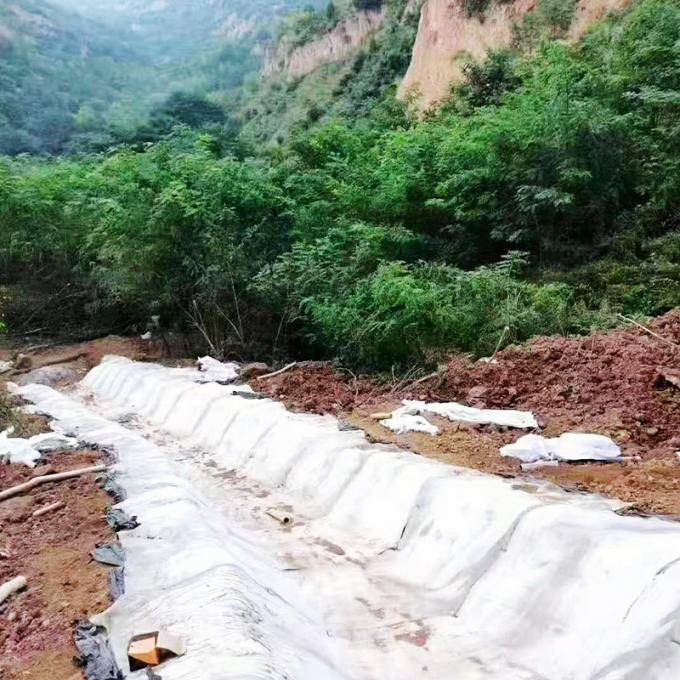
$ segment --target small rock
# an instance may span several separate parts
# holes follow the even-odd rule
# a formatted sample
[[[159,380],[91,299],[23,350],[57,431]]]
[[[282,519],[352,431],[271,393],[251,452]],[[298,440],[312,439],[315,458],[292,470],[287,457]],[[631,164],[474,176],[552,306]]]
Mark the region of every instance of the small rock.
[[[23,521],[29,517],[32,513],[33,498],[29,496],[18,496],[4,501],[2,505],[2,517],[12,523],[18,523]]]
[[[51,465],[41,465],[34,468],[33,472],[33,476],[43,476],[51,474],[55,472],[55,468]]]
[[[659,428],[655,427],[650,427],[645,429],[645,431],[647,435],[653,436],[659,433]]]
[[[31,368],[33,364],[33,359],[29,356],[21,353],[17,355],[14,365],[15,370],[26,370]]]
[[[267,374],[270,370],[268,365],[262,362],[253,362],[244,365],[241,369],[240,374],[241,379],[245,381]]]
[[[73,382],[78,376],[78,372],[74,368],[62,365],[53,365],[34,369],[18,378],[17,383],[21,385],[38,384],[49,386],[53,386],[59,382],[68,380]]]
[[[480,423],[464,422],[458,422],[458,430],[473,433],[479,432],[483,427]]]
[[[467,398],[469,401],[473,401],[482,399],[488,392],[488,388],[483,386],[475,386],[468,391]]]

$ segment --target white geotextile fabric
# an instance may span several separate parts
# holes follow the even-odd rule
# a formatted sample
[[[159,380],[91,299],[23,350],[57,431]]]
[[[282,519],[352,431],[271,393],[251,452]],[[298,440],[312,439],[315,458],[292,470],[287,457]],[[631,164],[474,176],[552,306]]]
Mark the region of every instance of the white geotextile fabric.
[[[429,413],[447,418],[452,421],[466,422],[480,424],[494,424],[502,426],[525,429],[538,428],[538,424],[532,412],[512,410],[479,409],[462,405],[454,402],[442,403],[436,402],[432,403],[416,400],[403,400],[401,407],[393,412],[390,418],[380,421],[385,427],[399,433],[403,433],[411,431],[424,432],[435,435],[439,433],[439,429],[424,418],[423,414]]]
[[[19,391],[42,411],[57,418],[63,430],[116,451],[121,461],[116,466],[129,497],[122,506],[142,522],[138,529],[120,534],[128,555],[125,595],[113,606],[108,619],[115,651],[122,660],[129,633],[162,625],[188,639],[188,654],[161,667],[163,680],[333,680],[337,678],[409,680],[426,677],[471,680],[673,680],[680,676],[680,527],[670,522],[618,516],[598,497],[563,493],[552,486],[505,480],[447,466],[393,448],[371,445],[360,432],[340,432],[333,418],[292,414],[270,400],[244,400],[217,384],[198,384],[174,370],[115,358],[92,370],[83,383],[106,414],[109,405],[133,411],[212,468],[258,482],[272,494],[293,505],[304,540],[294,547],[296,568],[285,572],[272,562],[272,549],[260,534],[250,538],[169,461],[164,449],[46,386],[27,386]],[[319,561],[318,536],[329,537],[348,554],[328,568]],[[374,618],[360,618],[351,607],[364,599]],[[237,503],[226,493],[224,508]],[[243,516],[252,518],[252,508],[243,507]]]
[[[36,435],[29,438],[11,437],[14,429],[10,428],[0,433],[0,460],[4,459],[12,464],[23,464],[29,467],[34,467],[43,453],[60,450],[70,450],[76,448],[78,444],[77,439],[67,437],[53,432]]]
[[[395,411],[390,418],[386,419],[380,421],[383,426],[398,434],[403,434],[409,432],[423,432],[431,435],[435,435],[439,434],[439,428],[431,423],[423,416],[404,413],[400,413]]]
[[[209,356],[205,356],[198,359],[197,364],[201,373],[206,381],[229,383],[236,381],[239,375],[239,366],[234,363],[222,363]]]
[[[565,433],[556,438],[549,438],[533,434],[525,435],[513,443],[502,447],[500,451],[502,456],[518,458],[525,463],[534,463],[540,461],[581,461],[586,460],[611,462],[620,459],[621,453],[619,446],[608,437],[596,434],[580,433]]]

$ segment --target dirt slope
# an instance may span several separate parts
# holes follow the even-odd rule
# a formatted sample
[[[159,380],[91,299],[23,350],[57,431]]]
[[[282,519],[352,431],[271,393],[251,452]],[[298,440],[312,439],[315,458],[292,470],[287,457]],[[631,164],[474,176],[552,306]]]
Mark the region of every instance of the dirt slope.
[[[595,432],[611,436],[633,460],[622,464],[592,464],[566,465],[534,473],[570,487],[605,493],[633,503],[645,511],[680,514],[680,462],[675,453],[680,450],[680,389],[662,378],[661,374],[680,374],[680,348],[670,343],[680,344],[680,310],[654,321],[651,328],[670,342],[664,342],[637,328],[574,338],[540,338],[525,346],[500,353],[492,365],[454,357],[439,376],[411,387],[383,386],[344,371],[336,371],[328,364],[315,364],[259,383],[256,388],[284,401],[292,408],[317,413],[332,412],[367,430],[376,439],[393,442],[444,461],[502,474],[521,474],[517,462],[499,457],[499,447],[518,438],[521,433],[486,427],[457,426],[444,420],[437,423],[444,431],[438,438],[420,434],[395,436],[367,416],[372,412],[390,410],[406,398],[459,402],[480,407],[526,409],[534,411],[548,436],[568,431]]]
[[[400,86],[399,93],[402,98],[413,95],[420,110],[426,110],[434,106],[449,94],[451,87],[462,79],[464,63],[472,61],[483,61],[488,51],[510,46],[513,36],[513,26],[522,21],[524,16],[535,9],[538,0],[514,0],[510,2],[491,2],[483,16],[469,16],[465,10],[462,0],[425,0],[422,7],[418,31],[409,68]],[[607,13],[623,9],[629,5],[632,0],[579,0],[568,38],[577,41],[593,23],[604,17]]]

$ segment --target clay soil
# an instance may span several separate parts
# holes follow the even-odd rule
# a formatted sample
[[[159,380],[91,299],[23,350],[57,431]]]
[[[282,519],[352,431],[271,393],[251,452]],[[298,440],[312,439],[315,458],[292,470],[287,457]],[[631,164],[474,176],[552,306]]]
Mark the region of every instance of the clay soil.
[[[110,499],[96,484],[94,474],[38,488],[26,494],[0,503],[0,584],[22,574],[27,577],[28,587],[0,606],[0,678],[6,680],[75,680],[83,677],[81,670],[73,663],[78,652],[73,643],[73,631],[77,622],[107,608],[110,603],[108,588],[108,569],[94,562],[89,555],[95,544],[111,540],[112,536],[104,517]],[[0,489],[11,487],[39,474],[69,470],[101,463],[100,455],[89,450],[50,455],[43,466],[32,470],[22,465],[0,465]],[[32,511],[60,500],[67,506],[40,518],[32,518]]]
[[[445,462],[509,476],[523,476],[518,462],[500,457],[499,447],[515,440],[523,433],[491,427],[476,427],[435,419],[442,432],[438,437],[421,434],[394,435],[369,416],[373,413],[391,411],[405,398],[432,401],[455,401],[476,407],[525,409],[534,411],[545,435],[556,436],[567,431],[594,432],[613,437],[630,461],[612,464],[567,464],[532,472],[533,476],[549,479],[567,488],[602,493],[633,504],[632,511],[680,515],[680,461],[675,453],[680,451],[680,389],[662,375],[680,376],[680,309],[654,321],[649,328],[664,340],[636,327],[573,338],[539,338],[529,344],[498,353],[493,363],[475,362],[467,358],[453,357],[436,376],[418,384],[379,383],[326,364],[309,364],[255,384],[256,389],[284,401],[291,409],[315,413],[332,413],[364,429],[377,441],[391,442]]]

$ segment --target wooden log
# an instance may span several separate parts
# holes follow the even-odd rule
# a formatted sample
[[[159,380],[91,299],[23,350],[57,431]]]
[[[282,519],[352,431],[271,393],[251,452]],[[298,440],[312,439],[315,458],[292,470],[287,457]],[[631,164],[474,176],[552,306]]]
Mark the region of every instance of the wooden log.
[[[36,487],[43,484],[62,481],[77,477],[85,474],[102,472],[106,470],[107,465],[99,465],[91,467],[53,474],[35,477],[28,481],[0,492],[0,501],[19,495],[31,490]]]
[[[60,509],[66,506],[63,501],[58,501],[56,502],[41,508],[33,512],[32,515],[35,519],[43,516],[49,513]]]
[[[0,586],[0,605],[13,594],[26,587],[27,583],[27,580],[25,576],[19,576]]]
[[[271,378],[282,374],[297,366],[297,362],[293,362],[280,369],[271,373],[257,377],[255,380],[263,380]]]

